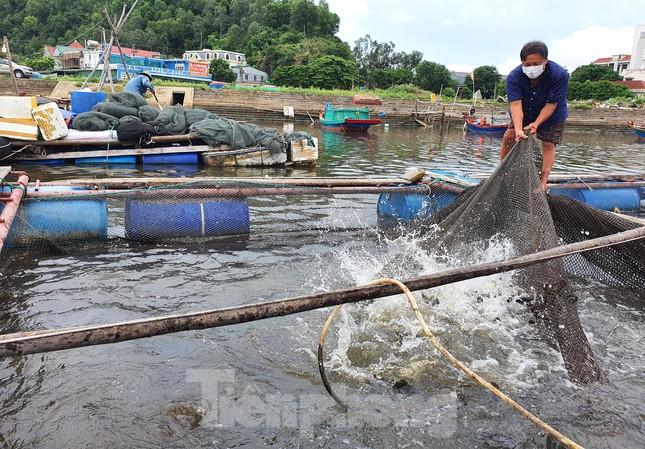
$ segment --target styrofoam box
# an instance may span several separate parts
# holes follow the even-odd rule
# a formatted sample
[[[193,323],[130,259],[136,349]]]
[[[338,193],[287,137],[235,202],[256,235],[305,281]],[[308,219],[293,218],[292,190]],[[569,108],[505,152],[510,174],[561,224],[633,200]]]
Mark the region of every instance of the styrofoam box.
[[[36,97],[32,96],[0,96],[0,118],[32,118],[32,110],[37,106]]]
[[[32,112],[32,115],[38,126],[44,140],[49,141],[62,138],[68,135],[68,129],[64,119],[56,103],[51,102],[35,107]]]

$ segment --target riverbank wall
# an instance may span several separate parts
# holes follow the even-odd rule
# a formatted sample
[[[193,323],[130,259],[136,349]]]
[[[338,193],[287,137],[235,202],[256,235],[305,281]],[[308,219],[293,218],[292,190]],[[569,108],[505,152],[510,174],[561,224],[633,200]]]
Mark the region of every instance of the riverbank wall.
[[[335,96],[331,97],[321,95],[238,90],[219,90],[164,87],[158,87],[158,91],[164,91],[164,98],[173,98],[173,90],[180,92],[191,91],[192,107],[205,109],[231,119],[247,121],[294,121],[307,122],[316,121],[326,101],[330,100],[335,106],[345,106],[352,107],[352,97]],[[379,115],[384,122],[392,126],[423,126],[438,127],[463,123],[462,114],[470,109],[470,104],[447,104],[424,102],[408,99],[383,99],[383,105],[369,107],[375,115]],[[607,133],[628,133],[632,131],[626,126],[627,120],[645,121],[645,109],[592,108],[579,110],[572,107],[567,124],[567,130]],[[57,81],[43,80],[22,80],[17,82],[20,94],[29,95],[51,96],[53,92],[61,97],[61,87]],[[477,114],[490,114],[499,115],[507,113],[507,106],[501,103],[497,105],[477,105]],[[0,80],[0,95],[14,95],[13,85],[10,80]],[[284,114],[284,107],[293,107],[294,118],[287,118]],[[67,82],[72,88],[76,84]]]

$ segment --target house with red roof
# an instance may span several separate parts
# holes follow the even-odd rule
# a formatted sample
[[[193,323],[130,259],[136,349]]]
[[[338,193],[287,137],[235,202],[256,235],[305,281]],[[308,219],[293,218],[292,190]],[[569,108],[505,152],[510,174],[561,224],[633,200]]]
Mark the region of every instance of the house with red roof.
[[[67,45],[45,46],[43,53],[44,56],[55,58],[55,70],[75,70],[92,69],[97,65],[101,51],[101,45],[96,41],[90,40],[86,41],[86,46],[75,40]],[[124,47],[120,47],[125,57],[135,57],[160,58],[160,53],[155,51]],[[119,49],[116,45],[111,47],[111,55],[119,55]]]
[[[82,50],[86,49],[85,48],[85,46],[80,43],[76,40],[75,40],[68,46],[71,48]]]
[[[156,51],[147,50],[132,48],[125,47],[121,47],[124,56],[133,57],[160,58],[161,54]],[[113,55],[119,55],[119,50],[117,46],[112,46],[111,53]]]
[[[609,57],[603,57],[599,58],[592,62],[592,64],[606,66],[610,68],[617,73],[622,76],[624,71],[628,69],[630,64],[631,59],[631,55],[625,54],[619,54],[617,55],[613,55]]]
[[[623,81],[613,81],[614,84],[621,85],[626,87],[637,96],[645,96],[645,81],[641,80],[625,80]]]

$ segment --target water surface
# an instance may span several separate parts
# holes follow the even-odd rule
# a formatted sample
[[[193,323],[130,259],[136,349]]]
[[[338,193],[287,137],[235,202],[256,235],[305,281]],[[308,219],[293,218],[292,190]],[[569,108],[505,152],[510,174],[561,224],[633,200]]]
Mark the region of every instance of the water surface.
[[[337,319],[326,344],[327,371],[334,386],[351,408],[343,415],[321,387],[315,357],[318,338],[329,309],[225,328],[182,333],[129,342],[0,360],[0,447],[175,448],[213,447],[348,448],[526,448],[545,447],[545,437],[534,427],[450,368],[418,333],[418,325],[402,296],[346,308]],[[377,277],[392,260],[410,259],[425,272],[439,271],[445,267],[411,235],[389,240],[374,231],[376,198],[365,194],[347,197],[265,198],[250,200],[253,232],[248,239],[174,242],[160,245],[128,243],[118,239],[76,250],[65,246],[38,254],[15,257],[1,280],[0,333],[110,322],[252,303],[355,285]],[[417,296],[431,328],[454,354],[562,432],[589,448],[641,448],[645,435],[642,424],[645,383],[642,379],[645,324],[642,292],[624,292],[575,278],[581,321],[600,365],[608,373],[608,383],[583,387],[570,383],[558,352],[548,347],[535,329],[511,273],[446,286]],[[473,173],[490,173],[496,165],[500,139],[465,135],[457,128],[447,132],[392,127],[371,130],[366,136],[349,136],[312,130],[321,142],[321,158],[315,169],[226,170],[195,168],[195,175],[398,176],[409,166]],[[559,152],[555,172],[645,172],[644,146],[630,137],[569,133]],[[64,166],[29,170],[42,180],[64,177],[186,175],[186,168],[160,169]],[[509,256],[509,247],[496,243],[478,255],[482,262]],[[120,237],[118,205],[111,208],[110,235]]]

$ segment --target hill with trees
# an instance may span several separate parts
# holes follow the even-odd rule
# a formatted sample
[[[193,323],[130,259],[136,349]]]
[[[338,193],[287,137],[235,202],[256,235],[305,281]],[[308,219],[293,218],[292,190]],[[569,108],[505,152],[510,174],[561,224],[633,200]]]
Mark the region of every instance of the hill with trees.
[[[249,64],[267,72],[272,82],[284,86],[349,89],[354,87],[416,89],[413,85],[437,93],[445,89],[453,95],[457,83],[448,69],[442,64],[424,59],[423,53],[398,51],[393,42],[379,42],[367,35],[357,40],[352,47],[337,37],[341,18],[330,10],[326,0],[139,0],[119,38],[123,46],[160,51],[164,57],[181,57],[184,51],[205,48],[222,49],[244,53]],[[103,14],[104,6],[112,15],[120,13],[125,0],[74,0],[5,0],[0,3],[0,27],[10,38],[12,50],[18,61],[43,71],[52,70],[53,60],[41,57],[45,45],[68,44],[75,40],[102,40],[103,30],[109,33],[109,26]],[[608,68],[591,64],[575,69],[571,76],[570,99],[602,99],[614,96],[631,96],[626,88],[610,83],[621,77]],[[481,66],[474,70],[474,87],[487,99],[504,92],[504,83],[494,66]],[[234,74],[221,63],[212,67],[213,75],[219,79],[234,80]],[[462,97],[469,98],[472,94],[473,80],[467,76],[465,87],[459,90]]]
[[[245,53],[250,64],[270,72],[276,67],[283,64],[307,63],[320,56],[332,55],[351,59],[351,49],[336,36],[340,21],[339,16],[330,11],[326,0],[315,3],[311,0],[140,0],[121,33],[120,40],[122,45],[142,49],[154,49],[166,56],[180,57],[186,49],[221,48]],[[13,52],[26,57],[41,53],[45,45],[68,44],[75,39],[81,40],[88,39],[101,40],[102,29],[110,29],[102,13],[104,5],[113,15],[121,11],[123,0],[108,0],[104,2],[85,0],[8,0],[0,3],[0,28],[10,36]]]

